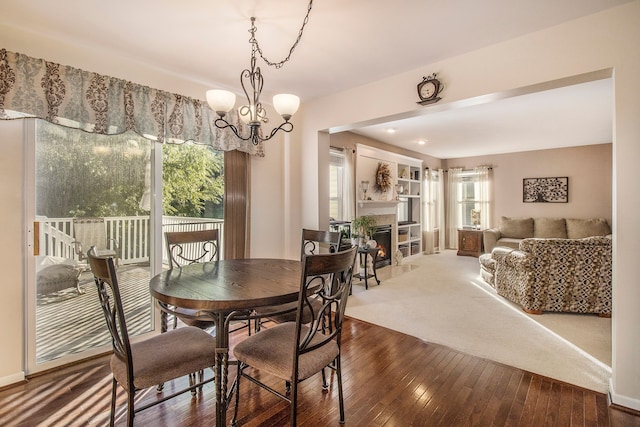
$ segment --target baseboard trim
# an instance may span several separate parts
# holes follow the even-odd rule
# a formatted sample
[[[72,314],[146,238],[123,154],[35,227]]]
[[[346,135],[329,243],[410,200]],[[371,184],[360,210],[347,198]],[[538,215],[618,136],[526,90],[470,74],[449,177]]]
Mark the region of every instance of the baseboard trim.
[[[609,388],[610,392],[608,397],[610,406],[618,410],[631,413],[635,415],[640,415],[640,399],[636,399],[625,396],[624,395],[616,394],[614,388],[612,380],[610,378],[609,383]]]
[[[0,389],[1,389],[5,387],[13,385],[20,382],[25,381],[25,373],[23,372],[19,372],[8,376],[0,377]]]

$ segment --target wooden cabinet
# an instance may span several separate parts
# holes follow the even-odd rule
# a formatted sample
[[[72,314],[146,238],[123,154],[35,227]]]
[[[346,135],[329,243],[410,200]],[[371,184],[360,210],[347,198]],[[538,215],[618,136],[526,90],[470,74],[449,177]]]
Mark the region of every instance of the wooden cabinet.
[[[479,257],[483,251],[483,235],[481,230],[458,229],[458,250],[457,255],[462,256],[472,256]]]

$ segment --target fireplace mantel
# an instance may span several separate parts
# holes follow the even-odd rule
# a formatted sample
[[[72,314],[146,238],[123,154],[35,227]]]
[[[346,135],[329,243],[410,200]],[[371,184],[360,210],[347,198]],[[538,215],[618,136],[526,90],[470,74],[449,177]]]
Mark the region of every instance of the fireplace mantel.
[[[357,202],[362,209],[364,206],[371,207],[393,207],[398,205],[399,201],[395,200],[391,201],[381,200],[361,200]]]

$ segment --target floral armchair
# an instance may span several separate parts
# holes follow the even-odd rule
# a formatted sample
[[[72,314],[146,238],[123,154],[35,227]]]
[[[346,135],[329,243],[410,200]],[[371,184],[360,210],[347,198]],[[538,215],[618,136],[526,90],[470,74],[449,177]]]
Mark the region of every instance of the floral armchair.
[[[611,317],[612,281],[612,254],[611,237],[605,237],[589,237],[581,239],[547,239],[531,238],[523,239],[519,246],[519,250],[498,247],[493,250],[492,257],[495,261],[494,285],[498,294],[522,306],[525,311],[534,314],[540,314],[544,311],[585,313],[597,313],[603,317]]]

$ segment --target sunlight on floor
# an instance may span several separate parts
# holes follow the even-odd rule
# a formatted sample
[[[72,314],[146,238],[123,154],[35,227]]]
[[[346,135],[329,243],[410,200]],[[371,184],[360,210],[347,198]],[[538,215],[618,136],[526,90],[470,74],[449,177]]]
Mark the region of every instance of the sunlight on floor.
[[[611,373],[611,367],[596,358],[557,333],[538,322],[520,308],[516,306],[507,300],[496,294],[494,290],[479,276],[474,280],[470,281],[471,284],[501,304],[509,309],[522,318],[530,322],[544,332],[548,333],[568,346],[577,352],[578,354]]]

